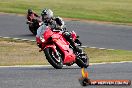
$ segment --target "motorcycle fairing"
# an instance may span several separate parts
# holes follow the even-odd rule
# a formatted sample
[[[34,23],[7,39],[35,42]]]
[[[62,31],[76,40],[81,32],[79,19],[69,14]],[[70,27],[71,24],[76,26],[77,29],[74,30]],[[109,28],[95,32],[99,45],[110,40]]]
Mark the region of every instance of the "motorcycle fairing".
[[[44,39],[47,40],[50,38],[52,38],[52,41],[57,44],[53,45],[46,45],[46,47],[50,47],[53,48],[54,51],[56,51],[56,47],[53,47],[57,45],[63,53],[64,55],[64,59],[63,63],[65,64],[73,62],[75,62],[76,58],[75,54],[73,53],[72,49],[69,48],[69,44],[64,37],[63,37],[61,32],[53,32],[50,27],[47,27],[46,31],[44,33]]]
[[[53,40],[56,44],[61,50],[64,53],[64,61],[63,61],[64,64],[70,63],[70,62],[75,62],[76,58],[75,54],[73,53],[73,50],[69,48],[69,44],[62,35],[56,36],[56,34],[53,34],[52,37],[54,36],[54,38]],[[56,36],[56,37],[55,36]]]

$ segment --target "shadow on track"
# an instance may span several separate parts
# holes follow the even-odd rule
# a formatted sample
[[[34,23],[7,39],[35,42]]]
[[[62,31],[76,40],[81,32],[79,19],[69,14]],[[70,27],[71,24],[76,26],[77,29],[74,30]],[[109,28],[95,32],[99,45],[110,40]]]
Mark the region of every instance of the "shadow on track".
[[[82,69],[77,66],[71,66],[69,67],[65,66],[61,69],[56,69],[51,66],[45,67],[46,66],[42,67],[44,66],[40,67],[10,67],[5,69],[19,70],[37,70],[35,71],[40,70],[47,70],[56,71],[67,70],[71,70],[69,69],[74,70],[80,70]]]

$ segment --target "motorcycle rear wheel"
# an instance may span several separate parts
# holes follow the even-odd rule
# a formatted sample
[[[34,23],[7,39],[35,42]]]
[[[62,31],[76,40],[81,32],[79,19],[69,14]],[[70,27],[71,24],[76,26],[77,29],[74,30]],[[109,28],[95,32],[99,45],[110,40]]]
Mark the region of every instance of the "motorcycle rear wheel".
[[[62,69],[63,65],[63,62],[61,58],[59,62],[55,59],[57,59],[54,53],[55,53],[52,48],[48,47],[49,48],[45,48],[44,51],[46,58],[51,65],[55,68],[58,69]]]
[[[89,59],[87,55],[85,53],[85,56],[86,58],[77,57],[76,62],[76,63],[79,67],[84,68],[82,67],[87,68],[89,65]]]

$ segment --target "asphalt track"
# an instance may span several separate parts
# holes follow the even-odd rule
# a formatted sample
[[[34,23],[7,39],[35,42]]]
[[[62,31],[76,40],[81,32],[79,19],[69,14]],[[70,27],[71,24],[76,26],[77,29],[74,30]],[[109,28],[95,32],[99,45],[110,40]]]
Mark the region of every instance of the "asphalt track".
[[[75,66],[69,67],[65,67],[62,69],[54,69],[54,68],[50,66],[46,67],[47,66],[43,66],[41,67],[8,67],[4,68],[0,67],[0,88],[83,88],[81,85],[79,84],[78,80],[81,76],[81,70],[79,67]],[[93,80],[98,79],[127,79],[132,80],[132,64],[130,63],[125,63],[119,64],[120,63],[116,64],[109,64],[95,65],[91,66],[87,69],[86,69],[89,73],[89,78]],[[91,86],[83,87],[86,88],[132,88],[132,86],[106,86],[102,85],[104,86]]]
[[[69,67],[65,67],[62,69],[55,69],[51,66],[45,67],[47,66],[44,66],[40,67],[0,67],[0,88],[84,88],[79,84],[78,80],[80,76],[81,78],[81,70],[79,67],[75,66]],[[68,29],[75,30],[80,37],[85,46],[86,45],[93,47],[99,47],[117,49],[121,49],[132,50],[132,34],[131,36],[132,31],[132,27],[130,26],[116,25],[106,24],[84,23],[72,21],[66,21],[67,27]],[[127,79],[132,80],[132,63],[120,63],[116,64],[109,64],[95,65],[89,66],[86,70],[90,71],[89,72],[89,78],[92,79]],[[35,39],[35,38],[30,32],[27,27],[25,23],[26,19],[22,16],[10,15],[5,15],[1,14],[0,17],[0,36],[27,39]],[[89,86],[85,88],[132,88],[132,86]]]
[[[70,21],[66,21],[67,29],[70,30],[74,30],[80,37],[81,42],[82,40],[83,45],[90,47],[106,48],[111,49],[117,49],[132,50],[132,26],[116,25],[108,24],[92,23],[88,22]],[[26,23],[26,17],[22,16],[12,15],[4,14],[0,14],[0,36],[7,37],[17,38],[26,39],[35,40],[35,35],[34,37],[28,29],[28,27]]]

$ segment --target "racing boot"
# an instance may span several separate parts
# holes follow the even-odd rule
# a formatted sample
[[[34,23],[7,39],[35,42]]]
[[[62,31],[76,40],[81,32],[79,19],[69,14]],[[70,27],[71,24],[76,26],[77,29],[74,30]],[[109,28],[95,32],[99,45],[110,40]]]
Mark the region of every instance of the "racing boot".
[[[76,46],[72,38],[70,38],[69,41],[70,45],[73,47],[73,51],[80,53],[82,53],[82,50]]]
[[[70,33],[66,31],[63,33],[64,38],[69,42],[73,49],[74,53],[79,52],[77,53],[82,53],[82,50],[80,49],[76,46],[74,41]]]

